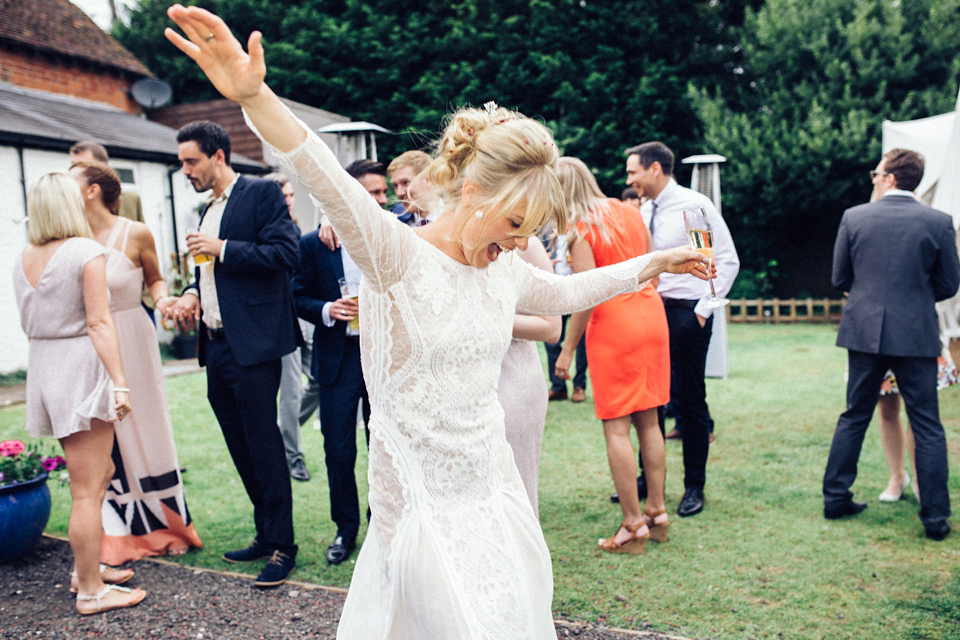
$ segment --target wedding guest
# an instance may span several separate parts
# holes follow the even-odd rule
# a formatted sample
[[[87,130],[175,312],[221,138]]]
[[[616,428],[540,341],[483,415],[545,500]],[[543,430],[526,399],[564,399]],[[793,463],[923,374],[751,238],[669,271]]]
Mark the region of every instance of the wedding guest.
[[[666,274],[659,280],[658,291],[665,307],[670,339],[671,389],[670,402],[682,440],[685,490],[677,509],[678,516],[689,517],[700,513],[704,507],[707,463],[713,422],[706,399],[705,371],[706,359],[712,333],[714,309],[707,305],[710,288],[683,274]],[[653,141],[626,150],[626,185],[636,189],[641,197],[652,200],[648,223],[654,248],[660,250],[688,244],[682,211],[696,207],[703,208],[714,234],[714,260],[717,270],[716,289],[719,296],[726,296],[739,270],[739,258],[727,225],[708,197],[678,184],[673,176],[674,153],[664,143]]]
[[[633,206],[639,210],[641,207],[641,199],[639,194],[636,189],[629,187],[621,192],[621,200],[626,204]]]
[[[104,536],[101,559],[106,564],[119,564],[154,555],[179,555],[202,544],[189,515],[174,441],[155,328],[142,312],[140,306],[141,291],[146,287],[156,308],[167,313],[176,305],[177,299],[170,296],[159,266],[154,239],[146,225],[118,216],[120,181],[113,169],[99,163],[77,162],[69,169],[83,195],[84,213],[95,240],[106,248],[106,268],[111,314],[117,333],[123,367],[127,374],[131,403],[138,409],[118,423],[113,451],[114,474],[107,491],[103,522]]]
[[[515,314],[511,342],[503,359],[498,386],[498,398],[504,410],[505,434],[534,512],[538,514],[538,481],[540,452],[547,411],[547,389],[536,341],[555,342],[561,339],[561,316]],[[535,235],[528,239],[528,247],[517,254],[525,261],[547,272],[552,272],[551,261],[541,242]]]
[[[370,423],[369,498],[373,514],[339,623],[337,638],[469,638],[481,630],[488,639],[554,639],[550,557],[504,435],[503,412],[495,392],[516,311],[552,315],[594,305],[668,269],[708,276],[702,257],[686,249],[646,256],[609,268],[561,279],[513,256],[553,215],[562,230],[566,211],[553,168],[558,154],[550,132],[538,122],[498,108],[466,109],[452,115],[429,173],[445,204],[436,222],[413,230],[372,201],[364,188],[342,170],[333,153],[263,83],[265,71],[261,33],[251,34],[247,54],[222,20],[200,8],[175,5],[167,11],[189,39],[168,28],[165,36],[198,63],[222,94],[240,104],[254,129],[323,207],[364,277],[359,299],[363,367],[373,409]]]
[[[313,325],[299,318],[301,332],[304,336],[305,344],[281,358],[281,378],[278,405],[278,427],[282,435],[289,474],[294,480],[305,482],[310,480],[310,475],[305,463],[301,443],[301,426],[309,416],[300,421],[301,407],[305,390],[303,384],[303,369],[306,361],[307,374],[310,378],[310,355],[304,356],[304,350],[308,350],[312,343]],[[299,227],[294,213],[295,199],[294,186],[284,174],[275,172],[263,177],[274,182],[281,188],[291,219],[299,233]],[[308,332],[310,336],[310,341],[305,340]]]
[[[599,542],[602,550],[618,553],[643,553],[648,537],[665,543],[669,524],[663,497],[666,463],[664,442],[658,422],[657,408],[670,400],[670,361],[668,328],[663,305],[652,282],[637,291],[622,294],[593,308],[575,313],[571,317],[561,353],[556,362],[556,374],[562,378],[569,378],[569,367],[577,344],[585,333],[593,380],[595,414],[602,422],[609,464],[623,515],[622,523],[613,536]],[[561,157],[558,163],[557,174],[565,195],[572,228],[570,250],[573,269],[577,274],[651,252],[651,238],[638,209],[614,199],[605,197],[588,167],[577,158]],[[648,492],[646,508],[641,511],[636,480],[637,466],[630,437],[631,427],[636,430],[643,459]]]
[[[567,381],[557,376],[555,365],[565,339],[569,316],[562,316],[561,321],[561,334],[557,341],[544,341],[544,347],[547,359],[547,372],[551,383],[547,395],[548,401],[561,401],[570,398],[571,402],[580,403],[586,401],[586,391],[588,362],[585,341],[581,339],[576,349],[576,373],[572,378],[572,395],[568,395]],[[573,270],[570,265],[566,234],[557,234],[549,224],[541,234],[542,238],[546,237],[554,273],[563,276],[572,274]]]
[[[295,568],[298,548],[294,537],[292,493],[281,435],[277,427],[277,405],[282,357],[294,351],[301,341],[290,285],[290,274],[298,262],[298,231],[292,222],[280,188],[271,181],[240,176],[230,166],[231,139],[223,127],[208,121],[195,121],[177,131],[178,153],[183,173],[197,192],[212,191],[202,214],[198,231],[186,234],[187,247],[197,264],[194,282],[185,289],[172,314],[178,324],[191,328],[199,322],[198,361],[207,371],[207,397],[253,509],[254,539],[248,547],[224,552],[221,559],[229,563],[246,563],[269,558],[253,584],[268,589],[282,585]]]
[[[947,450],[943,427],[940,421],[937,393],[937,358],[941,351],[935,302],[955,295],[960,284],[960,267],[951,217],[918,202],[911,193],[921,181],[924,168],[922,156],[909,150],[895,149],[885,153],[870,175],[879,199],[844,211],[834,248],[833,285],[850,294],[839,326],[837,344],[848,349],[847,407],[838,420],[823,480],[824,517],[834,519],[861,513],[867,504],[853,501],[851,487],[855,480],[863,439],[873,413],[884,376],[889,369],[895,375],[915,439],[916,472],[921,504],[919,516],[928,538],[941,541],[950,533]]]
[[[387,176],[399,202],[390,209],[397,215],[399,220],[410,226],[421,226],[433,220],[428,220],[428,214],[423,212],[416,204],[410,193],[410,187],[421,173],[430,165],[431,157],[427,153],[417,150],[411,150],[403,153],[392,160],[387,167]]]
[[[32,185],[28,197],[28,244],[14,267],[14,288],[23,329],[30,340],[26,400],[26,428],[32,437],[57,437],[70,471],[71,508],[68,535],[74,558],[77,592],[76,611],[83,616],[136,605],[146,597],[145,591],[115,586],[132,578],[132,571],[99,566],[103,535],[101,509],[113,469],[111,450],[114,438],[114,423],[131,414],[131,404],[116,334],[109,308],[104,248],[93,240],[83,213],[83,202],[76,181],[65,173],[49,173]]]

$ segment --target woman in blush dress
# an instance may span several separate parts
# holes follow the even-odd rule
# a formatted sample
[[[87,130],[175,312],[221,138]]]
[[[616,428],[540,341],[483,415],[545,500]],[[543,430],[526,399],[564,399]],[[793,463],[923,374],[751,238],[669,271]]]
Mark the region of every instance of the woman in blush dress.
[[[623,294],[571,317],[563,347],[556,364],[557,376],[568,377],[573,351],[585,330],[587,351],[592,373],[596,417],[602,421],[609,463],[623,515],[622,523],[613,536],[598,543],[603,550],[618,553],[644,553],[648,537],[665,543],[669,523],[664,504],[665,448],[657,417],[657,407],[668,403],[670,390],[669,335],[664,307],[655,287],[649,284],[638,291]],[[618,200],[604,197],[587,165],[575,158],[564,157],[559,160],[557,174],[564,191],[574,230],[570,239],[571,262],[576,274],[648,253],[653,242],[638,210]],[[636,481],[636,460],[630,438],[631,425],[637,430],[648,488],[647,507],[641,512]]]
[[[251,125],[276,154],[288,174],[297,177],[323,207],[341,241],[364,275],[359,299],[362,367],[372,406],[369,446],[369,500],[373,516],[360,552],[338,628],[338,640],[404,638],[536,640],[557,638],[552,616],[552,575],[549,553],[504,435],[503,411],[496,395],[502,360],[510,342],[515,313],[554,315],[592,306],[668,269],[708,277],[700,255],[685,249],[656,253],[578,276],[560,278],[526,263],[513,254],[554,214],[564,229],[565,205],[553,168],[558,154],[549,131],[538,122],[500,108],[466,109],[454,114],[440,142],[430,174],[445,207],[435,222],[416,229],[397,223],[394,213],[381,209],[358,182],[345,173],[331,150],[264,85],[265,67],[260,33],[251,34],[247,54],[221,19],[200,8],[175,5],[167,11],[188,38],[168,28],[165,36],[195,61],[224,96],[239,103]]]
[[[498,387],[498,397],[504,410],[505,433],[533,509],[538,515],[538,477],[540,453],[548,402],[544,377],[537,342],[556,342],[561,337],[561,316],[540,316],[516,314],[510,345],[503,359]],[[527,248],[518,254],[523,260],[547,272],[552,272],[551,260],[537,236],[529,237]]]
[[[67,174],[53,173],[42,176],[31,188],[28,198],[28,244],[14,268],[14,288],[24,332],[30,338],[26,400],[26,428],[32,437],[56,437],[62,446],[70,473],[71,509],[68,536],[74,556],[78,613],[85,615],[136,605],[147,595],[142,590],[114,586],[131,578],[132,571],[99,566],[102,538],[101,508],[112,471],[110,453],[114,438],[114,423],[131,414],[129,393],[108,302],[104,249],[91,239],[77,183]]]
[[[137,411],[124,418],[118,427],[113,452],[114,472],[103,507],[104,537],[100,560],[107,564],[120,564],[149,556],[182,554],[192,547],[202,547],[187,510],[168,408],[155,329],[140,307],[141,292],[145,284],[159,312],[168,312],[178,300],[169,296],[167,286],[160,272],[153,237],[146,225],[117,216],[121,181],[112,169],[100,163],[77,162],[70,169],[83,194],[84,212],[95,239],[107,249],[107,284],[110,295],[110,308],[117,333],[122,361],[129,385],[131,402]]]

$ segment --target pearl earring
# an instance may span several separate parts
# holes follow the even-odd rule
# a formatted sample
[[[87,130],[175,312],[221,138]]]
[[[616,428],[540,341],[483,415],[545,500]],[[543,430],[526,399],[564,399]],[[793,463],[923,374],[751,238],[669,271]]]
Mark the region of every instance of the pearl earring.
[[[481,219],[483,217],[484,213],[483,211],[479,210],[477,210],[474,215],[477,219]]]

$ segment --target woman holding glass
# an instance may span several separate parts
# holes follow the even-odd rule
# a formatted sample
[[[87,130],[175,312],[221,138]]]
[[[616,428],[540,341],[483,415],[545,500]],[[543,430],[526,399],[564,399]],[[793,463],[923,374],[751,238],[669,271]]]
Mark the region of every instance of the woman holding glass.
[[[263,82],[265,68],[260,33],[250,35],[247,54],[220,19],[201,8],[174,6],[167,11],[188,38],[168,29],[165,35],[197,63],[223,95],[239,103],[259,134],[322,205],[339,238],[364,275],[359,300],[363,370],[372,406],[369,448],[369,500],[373,515],[357,563],[337,634],[341,640],[388,638],[556,638],[552,615],[552,578],[549,554],[504,435],[504,415],[497,398],[497,382],[517,311],[553,315],[596,304],[668,269],[708,276],[701,257],[685,248],[641,257],[620,265],[561,280],[513,256],[553,214],[564,229],[565,207],[554,170],[558,153],[548,130],[537,122],[500,108],[466,109],[454,114],[440,141],[430,175],[444,202],[444,211],[434,223],[415,229],[400,224],[342,169],[335,156],[309,128],[299,122]]]
[[[596,417],[602,421],[609,463],[623,516],[622,523],[613,536],[599,542],[600,549],[615,553],[644,553],[648,537],[665,543],[669,521],[664,504],[665,450],[656,408],[669,402],[670,388],[669,338],[664,308],[653,282],[636,291],[624,293],[595,307],[572,315],[562,349],[555,366],[558,377],[567,378],[574,351],[585,331],[588,360],[591,366]],[[639,210],[621,201],[604,196],[587,166],[577,158],[561,157],[558,164],[557,174],[565,194],[572,228],[568,242],[574,273],[581,273],[648,253],[652,243]],[[636,481],[637,464],[630,437],[631,425],[637,432],[648,490],[646,508],[641,512]]]
[[[76,610],[83,615],[132,606],[143,600],[146,592],[113,586],[132,577],[132,571],[99,566],[102,535],[101,507],[113,470],[111,451],[114,440],[114,423],[130,414],[132,408],[108,301],[104,248],[91,239],[90,228],[84,217],[82,200],[76,181],[64,173],[53,173],[42,176],[31,188],[28,198],[28,243],[14,269],[14,287],[23,329],[30,340],[27,386],[26,427],[32,437],[56,437],[61,444],[70,474],[71,509],[68,536],[74,556],[74,571],[77,581]]]

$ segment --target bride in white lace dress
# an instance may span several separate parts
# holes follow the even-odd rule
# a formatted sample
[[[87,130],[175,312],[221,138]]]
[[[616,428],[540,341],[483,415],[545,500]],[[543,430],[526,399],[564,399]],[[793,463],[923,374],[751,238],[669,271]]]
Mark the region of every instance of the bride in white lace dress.
[[[562,279],[515,258],[512,249],[526,247],[526,240],[554,214],[560,230],[564,228],[564,198],[553,172],[558,154],[549,131],[537,122],[503,110],[466,110],[455,115],[439,146],[431,177],[443,195],[446,210],[435,223],[414,231],[383,210],[342,169],[330,150],[290,113],[263,82],[265,70],[259,32],[250,36],[248,56],[221,19],[199,8],[174,6],[167,11],[190,40],[167,28],[166,37],[197,62],[222,95],[239,103],[260,136],[275,149],[284,167],[311,191],[364,275],[360,299],[362,365],[372,407],[369,449],[369,499],[373,517],[358,560],[337,633],[340,639],[556,639],[552,615],[552,574],[549,554],[504,435],[503,412],[496,396],[500,364],[511,338],[514,313],[563,314],[597,304],[667,270],[707,275],[699,255],[684,249],[654,254]]]

